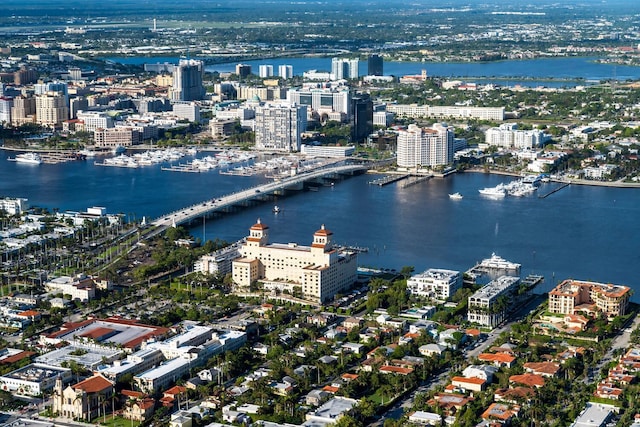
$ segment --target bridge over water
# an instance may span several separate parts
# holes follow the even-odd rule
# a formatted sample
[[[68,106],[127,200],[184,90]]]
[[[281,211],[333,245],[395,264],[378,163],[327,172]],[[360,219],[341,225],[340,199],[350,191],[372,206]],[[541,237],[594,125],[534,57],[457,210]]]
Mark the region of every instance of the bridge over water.
[[[305,182],[341,175],[351,175],[363,172],[370,168],[372,164],[348,164],[320,168],[312,171],[299,174],[273,182],[264,184],[223,196],[201,202],[164,215],[152,221],[151,225],[155,227],[152,233],[148,233],[147,237],[161,233],[169,227],[190,223],[201,217],[210,215],[219,212],[226,212],[233,207],[243,205],[256,200],[263,201],[270,196],[283,194],[286,189],[301,189]]]

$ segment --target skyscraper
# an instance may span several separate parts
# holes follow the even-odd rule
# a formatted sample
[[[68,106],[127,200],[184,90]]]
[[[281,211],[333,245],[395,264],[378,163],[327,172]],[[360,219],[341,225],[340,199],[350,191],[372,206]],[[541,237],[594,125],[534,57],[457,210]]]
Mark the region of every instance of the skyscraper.
[[[204,99],[205,89],[202,83],[204,68],[202,61],[192,60],[180,60],[179,64],[174,68],[173,75],[173,86],[170,90],[170,99],[173,101],[191,101]]]
[[[332,58],[332,72],[331,72],[333,80],[350,79],[357,79],[359,75],[359,59]]]
[[[422,128],[414,124],[409,125],[407,130],[398,132],[397,149],[397,165],[401,167],[432,166],[445,165],[452,162],[454,150],[453,148],[454,132],[452,127],[447,127],[439,123],[435,123],[432,128]]]
[[[299,105],[273,104],[268,104],[263,106],[257,106],[255,114],[255,147],[259,150],[268,150],[290,152],[300,150],[301,142],[301,134],[306,130],[307,118],[307,107]]]
[[[293,77],[293,66],[289,65],[280,65],[278,68],[278,76],[284,79],[289,79]]]
[[[252,68],[251,65],[243,64],[237,64],[235,68],[236,72],[237,75],[241,78],[245,78],[249,76],[252,72]]]
[[[377,54],[369,55],[368,62],[368,75],[373,76],[383,76],[383,58]]]
[[[352,106],[351,116],[352,120],[352,142],[359,143],[366,139],[373,131],[373,103],[368,94],[360,94],[352,98],[351,106]]]
[[[273,65],[266,65],[264,64],[259,66],[259,77],[264,78],[272,77],[273,75]]]

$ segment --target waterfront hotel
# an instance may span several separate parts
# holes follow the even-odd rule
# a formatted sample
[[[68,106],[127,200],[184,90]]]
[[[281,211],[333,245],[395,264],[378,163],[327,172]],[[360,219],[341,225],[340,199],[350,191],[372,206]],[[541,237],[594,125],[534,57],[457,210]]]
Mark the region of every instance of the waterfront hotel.
[[[232,272],[234,282],[238,288],[249,288],[252,283],[259,280],[263,284],[263,289],[291,293],[300,292],[304,299],[321,303],[331,301],[336,294],[346,291],[355,283],[357,276],[357,252],[348,250],[341,250],[333,245],[332,240],[333,233],[323,226],[314,233],[311,246],[302,246],[295,243],[268,243],[268,226],[259,221],[250,228],[249,235],[239,251],[242,257],[233,261]]]
[[[589,315],[593,315],[599,312],[605,313],[608,317],[613,317],[626,314],[630,297],[632,293],[631,289],[625,286],[567,279],[565,280],[549,292],[549,310],[551,313],[574,314],[581,312]]]

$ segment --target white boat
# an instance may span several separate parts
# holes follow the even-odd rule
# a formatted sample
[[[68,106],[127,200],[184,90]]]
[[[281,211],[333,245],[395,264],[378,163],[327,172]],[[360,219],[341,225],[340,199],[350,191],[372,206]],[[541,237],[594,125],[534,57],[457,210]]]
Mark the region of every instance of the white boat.
[[[505,197],[506,196],[506,192],[504,188],[502,187],[490,187],[488,188],[481,189],[480,188],[479,193],[484,196],[496,199],[501,199]]]
[[[449,198],[453,200],[460,200],[464,197],[458,192],[451,194],[449,194]]]
[[[278,205],[275,205],[272,210],[274,214],[276,214],[280,213],[281,210],[280,209]]]
[[[478,265],[483,268],[487,269],[491,269],[513,271],[520,271],[521,264],[508,261],[492,252],[491,258],[485,259],[480,263]]]
[[[38,153],[30,152],[26,152],[28,153],[23,153],[16,155],[15,159],[11,159],[19,163],[30,164],[36,164],[38,165],[42,163],[42,160]]]
[[[90,150],[86,149],[83,149],[78,152],[78,154],[79,154],[86,157],[87,158],[92,158],[96,156],[97,152],[95,151]]]

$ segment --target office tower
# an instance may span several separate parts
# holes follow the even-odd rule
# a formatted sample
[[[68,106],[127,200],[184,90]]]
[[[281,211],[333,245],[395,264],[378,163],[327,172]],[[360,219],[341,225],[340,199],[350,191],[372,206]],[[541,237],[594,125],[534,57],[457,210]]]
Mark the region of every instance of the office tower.
[[[173,101],[191,101],[204,99],[205,93],[205,89],[202,83],[203,80],[204,66],[202,61],[192,60],[180,60],[179,64],[174,68],[173,75],[173,85],[170,91],[170,99]]]
[[[14,73],[14,84],[18,86],[33,83],[37,81],[38,76],[36,71],[32,69],[29,69],[25,67],[21,67],[20,69]]]
[[[11,123],[11,110],[13,106],[13,100],[12,98],[0,96],[0,124],[7,124]]]
[[[272,77],[273,75],[273,66],[271,65],[260,65],[259,68],[259,77],[264,78]]]
[[[357,79],[359,75],[359,59],[352,59],[332,58],[332,76],[333,80],[350,79]]]
[[[383,76],[383,58],[378,55],[374,54],[369,56],[368,61],[368,75],[373,76]]]
[[[453,160],[453,145],[454,133],[453,128],[444,126],[439,123],[435,123],[432,128],[422,128],[414,124],[409,125],[407,130],[398,132],[397,147],[397,165],[401,167],[434,166],[450,164]]]
[[[344,116],[344,120],[349,120],[351,112],[351,93],[348,87],[340,90],[324,89],[319,88],[317,89],[290,89],[287,93],[287,100],[290,104],[307,105],[315,111],[321,114],[326,113],[340,113]]]
[[[288,105],[280,104],[278,105],[269,104],[256,107],[255,120],[255,145],[256,149],[261,150],[282,151],[286,152],[299,151],[301,144],[301,134],[306,130],[307,116],[307,107],[298,105]]]
[[[361,94],[352,98],[352,109],[351,113],[352,123],[352,141],[358,143],[364,141],[373,131],[373,103],[368,94]]]
[[[88,110],[89,106],[88,100],[83,96],[79,97],[73,98],[69,100],[69,113],[70,119],[76,119],[79,111],[84,111]]]
[[[236,67],[236,74],[242,79],[248,77],[252,72],[252,70],[251,65],[243,64],[237,64]]]
[[[55,128],[61,126],[63,121],[68,120],[69,113],[65,97],[64,95],[52,93],[46,93],[48,94],[36,95],[36,122],[44,126]]]
[[[36,106],[35,99],[32,97],[17,96],[13,101],[13,106],[11,109],[11,123],[15,126],[19,126],[26,123],[31,123],[35,122],[35,117]]]
[[[289,79],[293,77],[293,67],[290,65],[280,65],[278,68],[278,76],[284,79]]]

